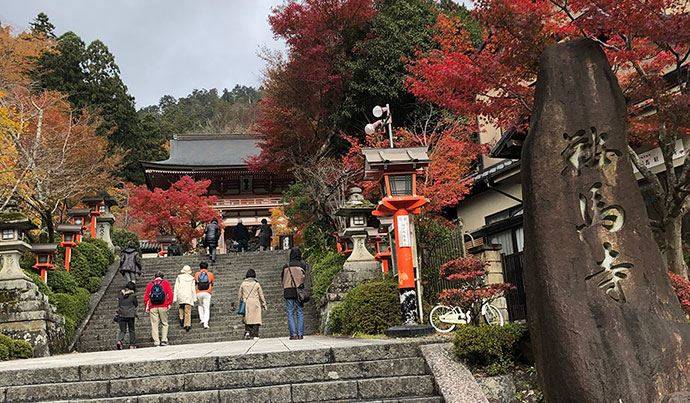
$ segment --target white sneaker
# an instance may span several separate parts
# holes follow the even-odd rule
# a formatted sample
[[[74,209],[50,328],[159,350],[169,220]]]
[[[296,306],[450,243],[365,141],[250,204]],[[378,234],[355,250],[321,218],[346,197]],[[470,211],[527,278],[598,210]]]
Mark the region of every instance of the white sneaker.
[[[253,340],[259,340],[259,337],[254,337]]]
[[[203,324],[203,328],[206,329],[210,328],[209,327],[209,325],[207,324]]]

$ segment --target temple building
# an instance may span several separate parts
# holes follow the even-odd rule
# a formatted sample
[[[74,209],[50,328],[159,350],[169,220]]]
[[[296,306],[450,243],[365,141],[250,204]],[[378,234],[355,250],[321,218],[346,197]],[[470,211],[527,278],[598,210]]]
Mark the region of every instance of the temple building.
[[[282,194],[294,180],[287,172],[250,171],[247,165],[248,159],[259,154],[258,139],[249,135],[237,135],[221,134],[213,135],[175,135],[170,142],[170,156],[167,160],[140,162],[145,172],[146,184],[149,189],[160,188],[165,189],[185,175],[189,176],[196,180],[211,180],[208,194],[218,196],[218,201],[215,207],[222,215],[224,228],[218,252],[224,253],[229,240],[233,238],[233,227],[240,221],[249,228],[251,235],[264,217],[270,222],[272,208],[280,206]]]

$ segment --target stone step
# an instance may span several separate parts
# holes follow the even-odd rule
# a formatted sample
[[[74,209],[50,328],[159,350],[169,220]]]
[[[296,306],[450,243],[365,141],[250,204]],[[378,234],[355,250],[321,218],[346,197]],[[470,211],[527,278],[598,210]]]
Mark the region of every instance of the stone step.
[[[155,388],[147,390],[142,385],[152,386],[153,382],[140,383],[139,380],[125,381],[100,381],[73,383],[67,383],[45,387],[36,385],[10,388],[6,391],[12,402],[38,402],[80,399],[88,401],[103,401],[108,398],[115,398],[119,401],[131,401],[133,397],[138,402],[210,401],[235,402],[340,402],[361,400],[405,398],[411,396],[417,399],[424,397],[437,397],[432,376],[424,375],[353,379],[315,382],[273,384],[269,386],[249,386],[251,373],[247,375],[246,382],[227,388],[217,387],[206,390],[185,390],[187,385],[198,386],[210,386],[216,381],[215,377],[200,379],[195,383],[187,383],[196,374],[190,374],[186,377],[161,377]]]
[[[0,402],[70,401],[99,402],[309,402],[320,401],[343,402],[441,402],[433,379],[416,343],[334,338],[311,336],[299,341],[281,339],[205,344],[192,344],[183,347],[149,348],[133,351],[88,353],[29,360],[10,365],[0,363]]]
[[[62,399],[72,397],[119,397],[212,390],[219,390],[273,386],[292,384],[293,389],[302,387],[296,384],[325,385],[346,385],[352,388],[354,380],[370,378],[405,377],[414,377],[426,375],[426,368],[423,359],[416,357],[391,360],[307,365],[303,366],[259,369],[222,371],[209,373],[202,372],[123,379],[114,379],[107,381],[85,381],[60,384],[57,388],[55,384],[31,385],[7,389],[15,401],[30,401],[37,395],[44,399]],[[337,396],[334,398],[349,398],[354,396]]]

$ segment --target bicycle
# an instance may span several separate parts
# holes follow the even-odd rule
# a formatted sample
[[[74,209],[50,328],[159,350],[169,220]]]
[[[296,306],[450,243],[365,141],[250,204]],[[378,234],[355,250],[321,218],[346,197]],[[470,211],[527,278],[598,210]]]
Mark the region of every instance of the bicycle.
[[[429,314],[429,322],[435,330],[441,333],[447,333],[453,331],[457,325],[463,325],[471,323],[472,319],[472,309],[468,309],[467,311],[463,311],[461,307],[457,306],[447,306],[439,304],[432,309]],[[488,324],[503,326],[505,322],[503,315],[500,310],[486,301],[483,301],[481,307],[480,314]]]

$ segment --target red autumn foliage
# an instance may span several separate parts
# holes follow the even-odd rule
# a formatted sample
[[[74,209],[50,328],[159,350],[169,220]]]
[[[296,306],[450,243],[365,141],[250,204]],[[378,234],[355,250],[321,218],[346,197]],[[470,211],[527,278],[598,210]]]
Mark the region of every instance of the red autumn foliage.
[[[255,168],[267,168],[303,166],[311,160],[323,156],[338,133],[332,118],[341,103],[343,84],[349,73],[344,67],[364,29],[374,16],[373,0],[305,0],[300,2],[292,2],[274,9],[269,21],[275,36],[285,40],[288,48],[288,59],[275,55],[266,55],[268,64],[257,126],[262,154],[248,162]]]
[[[440,14],[437,21],[437,48],[409,63],[408,87],[416,96],[438,104],[469,118],[486,117],[505,129],[520,125],[522,117],[531,113],[534,87],[530,85],[536,78],[539,56],[546,46],[567,38],[588,37],[601,43],[627,97],[635,102],[651,99],[658,113],[633,120],[630,130],[642,140],[658,136],[661,122],[680,134],[688,134],[688,94],[685,85],[681,85],[681,91],[668,93],[669,77],[663,78],[664,74],[686,63],[690,52],[690,18],[683,0],[575,0],[571,1],[537,0],[477,0],[471,14],[484,28],[481,44],[474,43],[461,17]],[[634,112],[641,106],[631,102],[629,111]]]
[[[686,279],[679,275],[669,272],[669,276],[671,281],[671,284],[680,302],[683,309],[687,315],[690,315],[690,281]]]
[[[438,212],[445,207],[455,205],[471,191],[472,181],[468,177],[478,156],[486,152],[486,146],[478,144],[472,140],[471,135],[465,128],[453,122],[432,133],[420,134],[404,128],[395,131],[394,139],[396,147],[414,147],[425,146],[429,148],[429,154],[431,162],[422,181],[418,182],[418,193],[430,199],[429,210]],[[362,144],[356,137],[344,136],[351,145],[347,153],[343,157],[343,164],[350,173],[363,169],[364,159],[360,149],[364,147],[385,148],[389,146],[388,140],[380,132],[365,136],[365,144]],[[362,187],[366,195],[371,195],[378,190],[378,183],[369,181],[359,181],[358,186]]]
[[[143,185],[132,188],[129,202],[132,218],[136,219],[135,231],[143,239],[156,237],[158,235],[175,235],[182,244],[191,245],[192,240],[201,237],[204,229],[203,224],[209,222],[214,218],[221,221],[218,212],[212,208],[218,199],[214,196],[207,196],[207,190],[211,180],[194,181],[190,176],[183,176],[180,180],[172,184],[168,190],[157,188],[151,191]]]
[[[461,283],[458,288],[445,290],[440,293],[439,298],[443,304],[451,306],[459,306],[465,309],[472,308],[477,312],[480,307],[482,301],[491,301],[502,296],[509,290],[514,288],[513,285],[504,283],[496,284],[486,284],[486,263],[474,257],[465,257],[452,260],[445,263],[440,267],[440,277],[452,281],[457,281]]]

